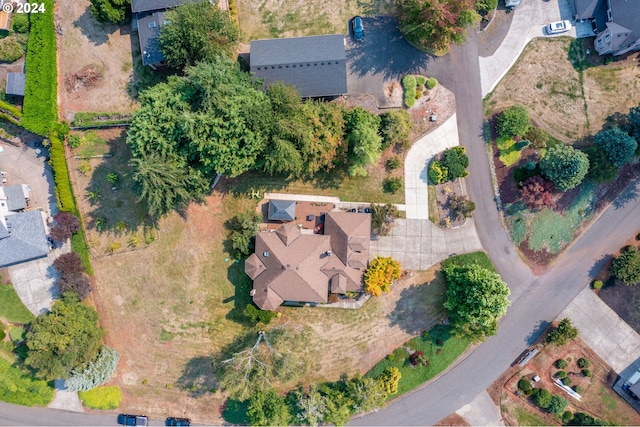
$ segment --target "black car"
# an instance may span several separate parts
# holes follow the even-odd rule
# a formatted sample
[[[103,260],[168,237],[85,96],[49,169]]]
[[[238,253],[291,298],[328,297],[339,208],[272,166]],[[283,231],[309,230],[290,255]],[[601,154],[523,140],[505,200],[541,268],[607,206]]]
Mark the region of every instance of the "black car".
[[[168,417],[165,422],[165,426],[190,426],[191,422],[189,418],[184,418]]]
[[[117,418],[118,424],[128,426],[148,426],[148,419],[146,415],[142,415],[119,414]]]
[[[356,16],[352,19],[351,23],[351,27],[352,33],[354,40],[359,41],[363,41],[364,35],[364,31],[363,26],[362,19],[360,16]]]

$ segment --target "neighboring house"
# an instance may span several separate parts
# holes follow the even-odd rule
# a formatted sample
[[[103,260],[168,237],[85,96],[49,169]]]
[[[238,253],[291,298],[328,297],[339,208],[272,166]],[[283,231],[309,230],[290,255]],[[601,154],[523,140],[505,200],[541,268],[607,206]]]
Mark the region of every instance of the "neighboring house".
[[[640,50],[640,1],[636,0],[574,0],[576,9],[576,19],[593,21],[598,34],[594,42],[594,46],[599,55],[609,54],[620,55],[636,50]]]
[[[257,77],[264,79],[265,86],[277,81],[281,81],[295,86],[303,98],[322,97],[334,97],[347,93],[347,80],[345,43],[344,36],[340,34],[332,35],[315,36],[251,41],[250,54],[250,70]]]
[[[0,185],[0,268],[48,256],[50,250],[45,223],[44,213],[38,210],[22,211],[28,206],[29,192],[29,187],[23,184],[4,187]]]
[[[11,28],[12,12],[7,12],[2,9],[1,11],[0,9],[0,30],[9,31],[11,30]]]
[[[25,87],[26,77],[24,73],[8,73],[6,83],[5,92],[7,95],[20,96],[24,96],[25,91]]]
[[[165,60],[159,48],[159,43],[158,39],[160,32],[162,26],[169,23],[164,16],[164,12],[168,9],[187,3],[190,0],[131,0],[132,18],[132,30],[137,31],[140,45],[142,61],[143,65],[156,69],[165,65]]]
[[[283,304],[293,305],[327,303],[329,293],[342,294],[349,292],[363,292],[363,274],[368,265],[371,221],[368,214],[345,212],[330,212],[325,214],[324,235],[314,234],[303,234],[298,226],[292,222],[281,225],[277,230],[270,232],[259,232],[256,237],[255,252],[246,260],[245,271],[253,281],[253,289],[251,293],[254,303],[263,310],[274,310]]]

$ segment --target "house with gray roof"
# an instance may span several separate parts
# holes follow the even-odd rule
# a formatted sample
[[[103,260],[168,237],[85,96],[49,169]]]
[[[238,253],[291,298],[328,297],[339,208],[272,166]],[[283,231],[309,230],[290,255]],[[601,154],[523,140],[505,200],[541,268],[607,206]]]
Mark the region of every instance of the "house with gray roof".
[[[165,65],[164,58],[160,50],[158,39],[162,26],[171,23],[165,19],[164,11],[189,2],[190,0],[131,0],[132,18],[132,30],[137,31],[140,44],[141,54],[143,65],[156,69]]]
[[[275,310],[282,304],[291,305],[327,303],[329,294],[344,294],[348,292],[363,292],[363,275],[368,265],[371,221],[369,214],[345,212],[330,212],[325,215],[324,234],[303,234],[300,228],[293,222],[288,222],[271,232],[259,232],[256,237],[255,252],[245,262],[245,272],[253,281],[253,289],[251,293],[254,303],[262,310]]]
[[[324,97],[334,97],[347,93],[347,78],[345,44],[344,35],[340,34],[251,41],[250,54],[250,71],[257,77],[263,79],[265,87],[278,80],[295,86],[303,98]]]
[[[24,73],[12,73],[7,74],[6,86],[5,87],[5,92],[7,95],[20,96],[24,96],[25,91],[26,77]]]
[[[576,11],[576,19],[582,20],[586,19],[594,21],[598,34],[594,42],[595,50],[601,55],[611,54],[620,55],[640,49],[640,2],[636,0],[574,0]]]
[[[268,220],[279,221],[291,221],[295,220],[295,213],[296,203],[295,201],[275,200],[270,200],[268,206]]]
[[[47,256],[50,250],[45,223],[45,213],[38,210],[24,211],[27,206],[29,188],[25,184],[4,187],[0,186],[0,268],[2,268]]]

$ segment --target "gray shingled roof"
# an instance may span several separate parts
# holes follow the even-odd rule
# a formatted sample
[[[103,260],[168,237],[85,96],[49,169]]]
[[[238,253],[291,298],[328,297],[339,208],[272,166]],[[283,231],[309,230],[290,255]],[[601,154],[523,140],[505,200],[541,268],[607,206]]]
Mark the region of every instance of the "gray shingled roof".
[[[141,51],[143,65],[147,65],[159,63],[163,61],[164,57],[160,51],[158,38],[160,33],[161,26],[164,25],[164,13],[160,11],[151,13],[140,14],[138,17],[138,33]]]
[[[256,76],[265,80],[266,85],[279,81],[294,85],[299,91],[302,97],[312,97],[335,96],[347,93],[346,55],[343,34],[264,40],[255,40],[251,42],[250,69]]]
[[[268,215],[268,220],[285,221],[293,221],[295,218],[295,211],[296,201],[272,200],[269,202]]]
[[[8,186],[2,188],[7,199],[7,209],[10,211],[18,211],[26,208],[27,204],[23,190],[22,185],[14,185]]]
[[[587,19],[593,17],[597,5],[604,0],[574,0],[575,8],[576,10],[576,14],[579,19]],[[603,1],[606,3],[606,0]]]
[[[5,219],[10,236],[0,239],[0,268],[39,258],[45,257],[49,254],[50,248],[47,238],[41,212],[35,210],[6,216]]]
[[[148,12],[148,11],[161,10],[170,8],[175,7],[188,2],[189,0],[131,0],[131,9],[133,13]]]
[[[0,240],[10,236],[10,234],[7,230],[2,220],[0,220]]]
[[[636,0],[611,0],[610,3],[611,7],[612,21],[616,24],[620,25],[632,31],[623,41],[614,40],[614,44],[619,47],[626,46],[640,38],[640,1]]]
[[[8,95],[24,96],[25,90],[25,84],[26,78],[24,73],[8,73],[7,76],[5,92]]]

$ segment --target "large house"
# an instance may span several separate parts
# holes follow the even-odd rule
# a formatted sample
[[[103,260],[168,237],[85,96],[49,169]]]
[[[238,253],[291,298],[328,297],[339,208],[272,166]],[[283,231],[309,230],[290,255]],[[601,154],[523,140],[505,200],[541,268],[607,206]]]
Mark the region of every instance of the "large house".
[[[363,288],[363,274],[368,265],[371,221],[369,214],[346,212],[330,212],[325,214],[324,234],[303,234],[300,228],[293,222],[284,223],[273,232],[259,232],[256,237],[255,252],[246,260],[245,271],[253,281],[252,297],[255,304],[262,310],[274,310],[283,304],[310,304],[327,303],[329,294],[344,294],[348,292],[361,292]]]
[[[164,12],[168,9],[173,8],[188,2],[190,0],[131,0],[132,18],[132,30],[138,32],[140,46],[143,65],[148,66],[153,69],[163,66],[165,62],[164,58],[159,48],[159,43],[158,39],[160,32],[162,26],[170,23],[165,19]]]
[[[263,79],[266,86],[273,82],[280,81],[290,84],[296,87],[303,98],[322,97],[334,97],[347,93],[347,78],[345,45],[344,34],[316,36],[251,41],[250,54],[250,71],[258,77]]]
[[[48,256],[50,249],[44,218],[44,213],[38,210],[24,211],[28,206],[29,194],[28,186],[22,184],[9,186],[0,186],[0,268]]]
[[[575,0],[576,14],[576,20],[592,20],[597,31],[597,36],[594,42],[594,46],[599,55],[609,54],[620,55],[636,50],[640,50],[640,2],[636,0]]]

